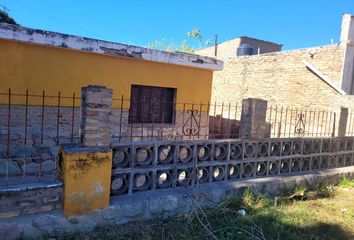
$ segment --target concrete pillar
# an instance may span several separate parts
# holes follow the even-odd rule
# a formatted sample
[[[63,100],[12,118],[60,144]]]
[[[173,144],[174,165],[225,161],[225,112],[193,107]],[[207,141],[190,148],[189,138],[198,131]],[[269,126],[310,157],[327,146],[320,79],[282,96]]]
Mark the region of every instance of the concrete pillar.
[[[341,107],[339,119],[338,128],[338,137],[344,137],[346,135],[346,131],[348,118],[348,108],[345,108]]]
[[[243,99],[242,105],[241,124],[240,132],[241,138],[257,139],[261,139],[269,137],[270,132],[269,125],[266,121],[267,101],[261,99],[250,98],[246,99]]]
[[[345,51],[343,62],[342,77],[342,82],[341,87],[346,93],[350,94],[354,94],[354,16],[347,14],[343,14],[342,22],[340,39],[340,43],[341,47],[344,47]]]
[[[112,151],[109,146],[111,141],[111,124],[112,90],[103,86],[88,85],[90,86],[82,88],[81,117],[81,145],[64,144],[60,146],[60,167],[64,184],[64,216],[69,216],[83,214],[89,211],[109,206],[110,192],[110,186],[112,171]]]
[[[352,44],[354,39],[354,16],[353,16],[350,14],[343,14],[342,19],[341,32],[340,39],[340,43],[343,44]]]
[[[103,86],[90,85],[87,87],[82,88],[81,119],[81,141],[84,146],[109,146],[111,139],[111,123],[112,97],[112,89],[107,88]]]
[[[62,175],[64,183],[64,216],[80,215],[96,209],[105,208],[109,206],[110,192],[110,185],[112,170],[112,150],[108,147],[90,147],[67,145],[61,145],[61,163]]]

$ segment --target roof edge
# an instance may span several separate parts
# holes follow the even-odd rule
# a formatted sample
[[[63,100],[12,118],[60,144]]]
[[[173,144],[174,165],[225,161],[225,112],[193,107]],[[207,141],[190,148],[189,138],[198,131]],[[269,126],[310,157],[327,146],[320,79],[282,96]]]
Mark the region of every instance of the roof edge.
[[[245,36],[238,36],[240,37],[236,37],[220,42],[216,44],[219,45],[230,42],[234,41],[238,39],[244,38],[245,40],[245,38],[255,40],[261,42],[263,42],[269,44],[276,45],[281,47],[285,45],[281,44],[280,44],[273,42],[269,41],[256,38]],[[210,46],[207,46],[196,49],[196,51],[202,50],[210,48],[214,48],[215,46],[215,44],[214,44]]]
[[[335,43],[333,44],[329,44],[316,46],[304,48],[292,49],[280,51],[264,53],[252,55],[238,56],[234,56],[222,59],[224,60],[222,61],[230,60],[245,59],[249,58],[266,57],[271,56],[284,54],[301,52],[308,51],[314,51],[321,50],[326,48],[335,47],[340,47],[340,44]]]
[[[223,61],[214,58],[193,54],[178,52],[170,52],[129,45],[118,43],[83,37],[49,31],[29,28],[4,23],[0,23],[0,39],[10,40],[41,45],[49,46],[58,48],[69,49],[85,52],[94,53],[112,56],[143,60],[161,63],[171,64],[189,67],[205,69],[214,71],[223,70]]]

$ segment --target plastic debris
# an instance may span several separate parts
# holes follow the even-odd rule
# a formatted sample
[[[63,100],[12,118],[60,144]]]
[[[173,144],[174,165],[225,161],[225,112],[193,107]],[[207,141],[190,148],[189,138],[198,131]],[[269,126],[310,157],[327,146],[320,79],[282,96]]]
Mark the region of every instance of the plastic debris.
[[[238,214],[241,216],[245,216],[246,215],[246,211],[244,209],[240,209],[239,211],[238,209]]]

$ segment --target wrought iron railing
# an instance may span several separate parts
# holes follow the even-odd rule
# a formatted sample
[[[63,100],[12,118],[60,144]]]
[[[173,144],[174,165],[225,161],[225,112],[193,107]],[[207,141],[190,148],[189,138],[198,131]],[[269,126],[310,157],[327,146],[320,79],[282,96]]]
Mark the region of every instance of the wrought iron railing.
[[[51,165],[56,161],[57,154],[56,145],[63,143],[80,143],[80,115],[81,97],[74,93],[70,96],[64,96],[59,92],[55,94],[48,94],[43,90],[40,95],[27,91],[15,94],[10,88],[7,92],[0,93],[0,184],[11,184],[27,182],[39,182],[51,179],[55,180],[55,171]],[[129,121],[130,110],[130,100],[123,96],[112,99],[111,132],[112,142],[170,140],[237,139],[241,137],[241,130],[242,103],[237,103],[183,102],[159,103],[160,106],[173,106],[172,112],[173,116],[171,123],[165,123],[162,113],[162,121],[154,122],[157,118],[151,117],[152,121],[146,122],[136,122]],[[269,106],[263,128],[267,129],[268,137],[327,137],[336,136],[338,125],[338,114],[334,111],[301,109],[297,108]],[[353,135],[353,128],[354,117],[350,112],[347,123],[347,135]],[[143,104],[153,106],[154,102],[147,102]],[[163,107],[159,110],[163,113],[167,110]],[[144,114],[159,114],[148,112]]]
[[[334,111],[330,110],[312,109],[305,109],[293,107],[288,107],[270,106],[267,110],[266,122],[269,123],[269,136],[272,137],[332,137],[336,136],[336,132],[338,127],[337,120],[338,114]]]

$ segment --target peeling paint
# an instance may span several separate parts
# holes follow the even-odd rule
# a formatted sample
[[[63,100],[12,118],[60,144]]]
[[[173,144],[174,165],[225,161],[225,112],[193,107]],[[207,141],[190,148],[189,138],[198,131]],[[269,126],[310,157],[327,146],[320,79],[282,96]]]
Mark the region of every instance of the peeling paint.
[[[96,199],[103,196],[105,192],[104,187],[103,187],[101,182],[97,181],[92,184],[92,191],[87,195],[86,196],[84,191],[77,192],[73,192],[69,195],[69,199],[73,202],[78,203],[80,207],[80,210],[84,210],[90,207],[90,206],[94,201]]]
[[[65,48],[69,48],[68,47],[65,42],[62,42],[61,47]]]
[[[77,202],[79,202],[83,200],[84,198],[84,192],[82,191],[78,192],[75,192],[71,193],[69,197],[72,201]]]
[[[116,49],[110,48],[100,47],[101,50],[105,52],[104,53],[112,55],[122,56],[126,57],[130,57],[135,58],[142,59],[142,52],[137,52],[133,51],[130,53],[129,54],[128,49]]]
[[[108,147],[89,147],[73,145],[63,145],[61,148],[61,153],[63,157],[64,181],[64,215],[67,216],[81,214],[95,209],[107,207],[109,204],[111,171],[112,167],[112,154],[111,150],[107,152]]]
[[[193,54],[178,52],[170,52],[117,43],[71,35],[53,32],[37,29],[26,28],[21,26],[0,23],[0,39],[3,39],[36,44],[81,51],[119,57],[126,57],[136,59],[171,64],[179,65],[196,68],[200,68],[215,71],[223,69],[223,62],[214,58]]]
[[[197,63],[204,64],[204,61],[201,59],[195,59],[197,60],[193,60],[193,62]]]
[[[79,208],[81,211],[86,209],[92,204],[94,200],[91,193],[89,196],[85,196],[84,192],[82,191],[80,192],[73,192],[69,197],[72,202],[78,203]]]
[[[94,192],[92,192],[94,195],[99,196],[103,195],[104,191],[104,187],[103,187],[101,182],[96,181],[94,184],[93,189],[94,187]]]

